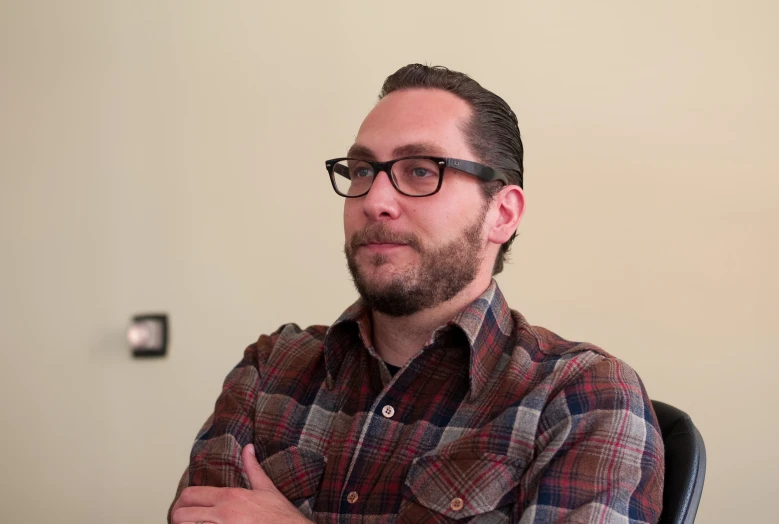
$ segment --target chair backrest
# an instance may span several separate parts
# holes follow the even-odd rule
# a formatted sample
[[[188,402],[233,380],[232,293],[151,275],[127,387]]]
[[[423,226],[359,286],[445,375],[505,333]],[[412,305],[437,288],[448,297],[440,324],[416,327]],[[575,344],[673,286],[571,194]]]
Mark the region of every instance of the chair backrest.
[[[663,507],[659,521],[660,524],[692,524],[695,519],[703,488],[706,465],[706,455],[704,443],[701,435],[687,414],[679,409],[665,403],[653,400],[652,404],[661,429],[665,450],[665,475],[663,499]]]

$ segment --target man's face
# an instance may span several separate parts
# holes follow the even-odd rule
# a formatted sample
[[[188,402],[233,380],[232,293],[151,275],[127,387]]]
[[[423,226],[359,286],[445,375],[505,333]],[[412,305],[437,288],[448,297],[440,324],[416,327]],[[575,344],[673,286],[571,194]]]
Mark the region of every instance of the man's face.
[[[436,305],[453,297],[469,284],[485,266],[485,239],[483,223],[487,208],[477,178],[447,168],[440,192],[430,196],[418,198],[401,195],[392,185],[386,172],[378,173],[369,192],[365,197],[346,199],[344,208],[345,250],[349,267],[359,292],[373,309],[392,316],[405,316]],[[449,92],[432,89],[414,89],[394,92],[382,99],[365,119],[349,156],[381,161],[412,155],[428,155],[478,161],[467,145],[460,129],[472,114],[468,104]]]

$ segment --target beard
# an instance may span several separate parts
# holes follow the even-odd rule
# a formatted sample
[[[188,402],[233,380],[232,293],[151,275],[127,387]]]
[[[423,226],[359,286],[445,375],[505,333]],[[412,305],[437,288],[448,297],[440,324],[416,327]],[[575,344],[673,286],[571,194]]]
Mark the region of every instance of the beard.
[[[371,309],[392,317],[408,316],[447,301],[454,297],[476,278],[483,258],[481,233],[487,206],[485,206],[476,221],[467,226],[455,240],[443,245],[424,247],[416,235],[393,232],[384,223],[374,223],[355,233],[344,247],[349,270],[358,293]],[[369,277],[356,261],[356,253],[360,246],[368,243],[401,243],[416,251],[421,259],[417,265],[397,271],[389,277],[388,281],[381,283]],[[390,257],[377,252],[365,263],[376,269],[390,262]]]

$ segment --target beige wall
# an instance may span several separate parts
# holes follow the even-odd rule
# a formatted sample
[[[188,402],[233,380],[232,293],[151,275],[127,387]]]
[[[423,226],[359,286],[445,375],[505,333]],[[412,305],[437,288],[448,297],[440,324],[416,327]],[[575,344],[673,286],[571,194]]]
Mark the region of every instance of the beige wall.
[[[499,280],[514,309],[567,337],[593,341],[632,364],[641,374],[652,397],[678,405],[692,414],[708,445],[708,471],[699,522],[774,522],[779,463],[777,418],[779,215],[778,131],[779,8],[775,2],[486,1],[390,2],[0,1],[0,361],[0,502],[4,522],[161,522],[197,429],[210,411],[224,376],[256,336],[285,322],[328,323],[355,297],[342,261],[341,202],[330,190],[322,160],[345,152],[386,75],[412,60],[441,64],[467,72],[508,100],[518,114],[526,146],[528,210],[511,264]],[[132,313],[163,310],[172,316],[170,358],[157,361],[131,361],[122,334]]]

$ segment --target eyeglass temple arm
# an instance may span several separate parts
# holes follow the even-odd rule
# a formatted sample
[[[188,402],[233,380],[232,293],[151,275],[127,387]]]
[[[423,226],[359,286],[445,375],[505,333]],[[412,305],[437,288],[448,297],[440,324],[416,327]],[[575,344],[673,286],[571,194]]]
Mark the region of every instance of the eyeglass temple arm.
[[[345,178],[350,179],[351,177],[349,176],[348,167],[342,164],[336,163],[333,167],[333,169],[334,173],[338,174],[344,177]]]
[[[505,175],[494,169],[478,163],[465,160],[453,159],[446,159],[446,166],[471,174],[486,182],[497,180],[503,181],[505,185],[509,183]]]

